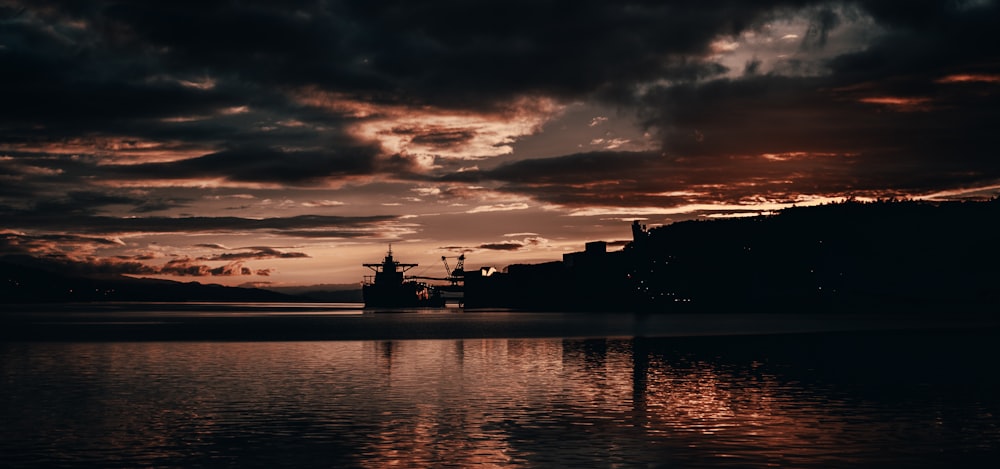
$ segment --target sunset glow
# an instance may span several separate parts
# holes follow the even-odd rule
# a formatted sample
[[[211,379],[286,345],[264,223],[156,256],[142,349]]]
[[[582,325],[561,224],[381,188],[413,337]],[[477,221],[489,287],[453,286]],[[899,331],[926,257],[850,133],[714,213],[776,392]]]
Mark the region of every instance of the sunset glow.
[[[948,75],[936,81],[940,83],[967,83],[972,82],[995,83],[1000,83],[1000,75],[996,74],[959,74],[955,75]]]
[[[930,98],[893,97],[889,96],[882,97],[875,97],[863,98],[858,101],[864,103],[890,106],[900,110],[920,110],[923,106],[931,101]]]
[[[633,2],[525,9],[507,2],[424,6],[402,1],[391,8],[349,2],[196,6],[185,4],[94,1],[72,6],[14,0],[0,7],[0,216],[0,255],[26,256],[77,271],[254,285],[356,284],[364,273],[360,263],[377,261],[390,242],[407,261],[436,269],[440,256],[464,251],[472,268],[557,259],[593,240],[626,241],[633,218],[654,226],[685,220],[767,214],[787,207],[892,197],[940,200],[988,199],[997,193],[1000,60],[990,21],[998,18],[997,2],[963,2],[895,8],[871,2],[759,2],[738,6]]]

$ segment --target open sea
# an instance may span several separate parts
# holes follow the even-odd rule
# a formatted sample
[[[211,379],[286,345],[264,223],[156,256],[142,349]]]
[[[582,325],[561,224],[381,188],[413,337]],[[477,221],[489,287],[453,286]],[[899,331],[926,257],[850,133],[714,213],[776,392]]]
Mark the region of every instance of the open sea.
[[[660,315],[441,310],[365,311],[353,304],[108,304],[0,306],[0,467],[366,467],[992,467],[1000,457],[1000,321],[984,315],[830,315],[756,314]]]

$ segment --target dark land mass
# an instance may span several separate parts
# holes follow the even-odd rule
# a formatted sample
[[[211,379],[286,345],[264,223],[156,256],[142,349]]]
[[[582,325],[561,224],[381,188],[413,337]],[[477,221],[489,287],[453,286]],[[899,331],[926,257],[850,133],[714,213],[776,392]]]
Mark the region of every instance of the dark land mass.
[[[971,312],[993,312],[1000,304],[1000,244],[997,240],[997,222],[1000,218],[1000,198],[982,202],[883,201],[866,203],[851,201],[814,207],[790,208],[773,215],[702,221],[687,221],[650,229],[633,224],[633,241],[620,251],[607,253],[604,242],[588,243],[586,252],[567,254],[561,262],[509,266],[504,272],[486,276],[476,271],[466,272],[466,307],[504,307],[529,310],[623,310],[661,312],[938,312],[958,309]]]
[[[955,310],[991,313],[1000,307],[1000,253],[996,226],[1000,216],[1000,198],[984,202],[957,202],[887,201],[864,203],[852,201],[821,206],[785,209],[776,214],[743,218],[681,222],[651,229],[633,224],[633,240],[621,251],[607,252],[606,242],[588,243],[586,251],[564,255],[564,260],[538,264],[516,264],[489,276],[482,271],[465,271],[465,308],[504,308],[539,311],[736,312],[871,312],[930,313]],[[286,290],[269,290],[117,276],[89,276],[66,270],[61,264],[24,256],[0,256],[0,303],[47,303],[109,301],[186,302],[360,302],[360,290],[341,285],[323,285]]]
[[[293,295],[307,301],[339,303],[358,303],[363,302],[363,296],[362,291],[358,284],[322,284],[320,285],[281,287],[265,287],[264,289],[288,295]]]
[[[181,282],[120,276],[86,276],[62,272],[58,264],[50,264],[25,256],[8,256],[0,258],[0,303],[50,303],[112,301],[177,302],[205,301],[222,302],[286,302],[305,301],[298,297],[260,289],[231,287],[193,282]]]

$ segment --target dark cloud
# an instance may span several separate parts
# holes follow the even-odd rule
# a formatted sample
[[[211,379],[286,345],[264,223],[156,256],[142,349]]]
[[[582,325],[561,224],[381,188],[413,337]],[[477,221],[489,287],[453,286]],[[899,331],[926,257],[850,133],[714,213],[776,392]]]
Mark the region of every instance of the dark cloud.
[[[50,213],[81,213],[85,214],[94,213],[99,208],[111,205],[139,205],[141,202],[135,198],[99,192],[83,191],[75,191],[67,193],[64,197],[56,199],[39,201],[35,203],[34,210],[36,211]]]
[[[543,95],[574,99],[598,93],[619,97],[632,96],[635,85],[663,79],[686,80],[711,77],[725,70],[707,57],[713,39],[755,29],[765,22],[804,8],[811,18],[803,42],[819,47],[842,21],[840,6],[870,15],[886,26],[917,36],[931,34],[931,40],[971,34],[966,26],[994,25],[995,7],[973,7],[971,2],[912,2],[904,7],[892,2],[832,2],[797,0],[672,2],[635,0],[623,2],[583,1],[569,6],[556,2],[510,1],[361,2],[343,1],[197,3],[158,1],[134,3],[92,1],[82,7],[56,2],[25,2],[9,8],[3,60],[16,73],[4,75],[8,84],[24,85],[6,108],[12,117],[29,111],[42,120],[88,114],[95,126],[103,121],[209,113],[220,108],[256,102],[276,109],[284,105],[273,91],[312,86],[376,102],[414,103],[477,108],[524,95]],[[63,93],[42,103],[41,89]]]
[[[544,239],[536,236],[532,236],[521,240],[507,240],[500,242],[488,243],[484,243],[477,246],[478,249],[497,251],[515,251],[523,249],[527,247],[542,245],[545,241]]]
[[[81,275],[111,276],[122,275],[154,275],[162,273],[160,267],[144,263],[139,260],[125,259],[114,257],[89,257],[78,259],[65,257],[61,258],[48,258],[49,264],[55,264],[62,271],[66,271]]]
[[[358,2],[350,7],[348,14],[364,25],[377,25],[378,36],[360,35],[358,51],[368,57],[370,69],[423,99],[455,106],[475,104],[487,99],[528,93],[571,98],[601,92],[613,95],[623,94],[632,84],[664,77],[691,78],[719,73],[717,65],[697,59],[716,35],[738,33],[771,14],[776,6],[792,6],[808,2],[763,2],[743,3],[709,1],[700,3],[645,1],[614,2],[584,1],[569,6],[553,2],[514,1],[469,3],[457,1],[418,3],[400,1],[389,5]]]
[[[314,86],[375,100],[476,108],[527,94],[575,98],[599,91],[624,95],[633,84],[665,77],[696,78],[721,72],[717,64],[698,59],[716,35],[738,33],[773,15],[776,8],[796,7],[814,2],[789,0],[742,4],[728,1],[686,2],[635,1],[621,2],[578,1],[571,6],[551,2],[499,1],[470,3],[457,1],[367,3],[354,1],[199,3],[157,1],[136,3],[80,2],[84,7],[56,2],[17,2],[9,9],[3,62],[17,72],[4,78],[8,84],[24,86],[9,114],[51,121],[53,114],[69,119],[90,114],[91,130],[108,121],[208,112],[223,107],[244,104],[249,100],[267,104],[277,90]],[[41,101],[43,90],[55,90],[57,98]]]
[[[503,242],[501,243],[485,243],[478,246],[481,249],[493,250],[506,251],[515,251],[523,248],[525,246],[523,244],[516,242]]]
[[[259,269],[252,269],[246,266],[244,260],[237,260],[214,266],[202,263],[204,260],[185,257],[171,259],[161,264],[155,263],[157,257],[148,255],[100,257],[94,256],[74,256],[63,253],[48,253],[39,257],[38,252],[6,249],[4,237],[0,237],[0,259],[17,263],[31,265],[66,273],[89,276],[116,276],[120,275],[149,276],[161,275],[166,276],[190,277],[270,275],[274,270],[269,268]],[[33,257],[24,257],[25,254]]]
[[[441,149],[453,147],[471,141],[475,136],[475,132],[468,129],[414,128],[394,128],[392,133],[406,135],[412,135],[411,142],[417,144],[426,145],[431,149]]]
[[[719,157],[725,155],[750,156],[798,152],[851,155],[850,164],[840,171],[850,180],[825,181],[827,165],[797,168],[815,179],[815,192],[836,191],[848,187],[927,192],[969,184],[973,178],[986,185],[1000,178],[1000,166],[994,156],[1000,148],[992,130],[1000,120],[1000,87],[994,82],[955,83],[941,80],[945,77],[965,73],[1000,74],[1000,48],[992,37],[1000,18],[996,5],[976,6],[961,3],[923,2],[903,8],[886,8],[884,3],[858,3],[882,22],[887,31],[871,38],[868,47],[839,54],[823,63],[824,73],[804,77],[772,71],[762,75],[757,65],[741,79],[725,78],[651,88],[641,99],[649,127],[660,131],[664,152],[673,157]],[[830,30],[842,22],[834,11],[818,10],[804,40],[821,46]]]
[[[315,184],[329,178],[340,178],[371,173],[375,165],[376,152],[374,148],[343,148],[338,151],[285,151],[267,148],[239,148],[173,162],[117,166],[108,170],[109,175],[158,177],[165,179],[182,179],[218,177],[233,181],[298,184]]]
[[[553,97],[564,101],[597,97],[640,107],[650,128],[661,133],[667,151],[681,155],[797,151],[816,145],[824,151],[907,152],[911,147],[889,144],[907,130],[922,137],[911,148],[938,153],[959,144],[959,154],[983,147],[981,123],[995,121],[994,106],[976,105],[980,113],[961,118],[967,102],[944,95],[954,91],[928,87],[936,77],[970,68],[995,72],[998,58],[992,28],[998,22],[996,5],[971,2],[845,2],[798,1],[736,2],[718,0],[694,3],[653,1],[552,3],[548,2],[369,2],[333,1],[209,3],[165,2],[14,2],[5,10],[0,61],[7,71],[0,79],[3,102],[0,120],[14,139],[122,135],[205,143],[222,149],[185,160],[94,169],[94,174],[169,178],[220,177],[230,181],[303,184],[382,171],[409,173],[414,166],[404,156],[379,164],[376,150],[345,135],[351,112],[304,106],[293,98],[304,90],[327,92],[366,103],[490,110],[521,96]],[[868,14],[884,32],[867,37],[864,46],[816,63],[803,56],[771,65],[772,70],[824,70],[810,77],[769,75],[759,58],[746,62],[743,79],[718,78],[727,69],[712,57],[712,41],[761,28],[765,22],[797,15],[807,18],[801,41],[804,49],[823,48],[837,29]],[[875,82],[870,94],[929,98],[934,118],[886,113],[835,90]],[[470,141],[474,132],[465,128],[394,128],[392,132],[432,148],[449,148]],[[171,207],[166,203],[135,208],[140,213]]]
[[[746,75],[754,75],[758,73],[762,65],[762,61],[756,58],[748,61],[745,64],[743,73]]]
[[[6,104],[0,110],[0,123],[33,135],[32,129],[44,125],[44,135],[52,137],[107,130],[109,126],[131,125],[129,121],[195,113],[210,113],[217,109],[240,104],[245,100],[236,92],[186,88],[175,81],[156,80],[166,71],[157,63],[106,46],[92,24],[84,24],[78,28],[57,23],[52,24],[37,16],[31,5],[26,5],[27,11],[18,17],[6,20],[4,32],[0,34],[4,47],[0,52],[0,62],[9,72],[0,77],[0,96]]]
[[[106,238],[68,234],[31,234],[6,231],[0,233],[0,254],[6,255],[11,254],[28,254],[51,255],[60,253],[64,251],[85,248],[109,247],[121,245],[121,241]]]
[[[223,250],[230,249],[222,245],[213,243],[198,243],[200,244],[196,244],[192,245],[195,247],[199,247],[213,249],[219,249]]]
[[[231,262],[221,266],[213,267],[206,265],[196,263],[194,259],[182,258],[171,260],[156,269],[158,274],[178,276],[226,276],[253,275],[253,270],[247,267],[240,261]]]
[[[802,40],[802,46],[804,49],[815,48],[821,48],[826,45],[830,31],[840,24],[840,16],[830,8],[820,8],[814,15],[806,31]]]
[[[311,239],[344,238],[352,238],[373,237],[378,238],[383,236],[378,230],[370,230],[358,229],[354,230],[346,229],[329,229],[317,228],[319,229],[297,230],[282,230],[281,233],[287,236]]]
[[[497,251],[517,251],[527,247],[536,246],[545,243],[544,239],[536,236],[532,236],[519,240],[513,240],[509,239],[504,241],[483,243],[475,246],[459,246],[455,245],[438,247],[440,249],[462,254],[473,253],[480,250]],[[513,235],[504,235],[508,237]]]
[[[354,237],[371,235],[371,230],[382,223],[396,220],[395,216],[348,217],[307,215],[288,217],[276,217],[259,219],[235,217],[134,217],[124,218],[105,216],[89,216],[71,215],[55,217],[45,214],[19,212],[11,215],[6,225],[11,228],[84,233],[90,234],[115,233],[180,233],[203,232],[228,232],[243,233],[257,231],[279,233],[315,230],[320,231],[327,237]]]
[[[179,199],[173,198],[171,199],[147,200],[136,205],[131,211],[134,213],[148,213],[162,211],[177,208],[190,206],[190,199]]]
[[[72,191],[60,196],[45,200],[36,201],[31,209],[36,213],[57,214],[96,214],[110,206],[131,206],[131,213],[145,213],[186,206],[190,201],[186,199],[159,199],[120,194],[112,192],[84,191]]]
[[[267,275],[267,273],[261,274],[248,267],[241,261],[230,262],[219,266],[213,266],[200,263],[197,259],[185,258],[172,259],[162,264],[153,264],[130,260],[115,258],[102,258],[91,257],[81,260],[63,260],[62,264],[76,273],[86,275],[128,275],[145,276],[158,275],[182,277],[237,276],[262,275]],[[259,271],[270,272],[270,269],[259,269]]]
[[[266,218],[150,215],[182,208],[201,215],[198,184],[265,189],[348,187],[376,203],[403,201],[412,181],[433,186],[442,197],[501,208],[508,202],[475,198],[494,189],[524,198],[563,206],[668,207],[695,204],[795,201],[803,195],[923,194],[960,187],[988,186],[1000,180],[996,127],[1000,120],[1000,43],[995,38],[1000,12],[997,2],[961,1],[921,2],[776,0],[758,2],[630,0],[621,2],[437,1],[145,2],[17,0],[0,4],[0,215],[7,234],[7,248],[57,255],[73,246],[94,250],[115,233],[265,233],[312,239],[378,236],[376,229],[398,217],[271,216]],[[618,118],[635,115],[660,147],[645,152],[582,152],[541,159],[518,153],[475,164],[409,152],[367,139],[403,140],[430,153],[476,146],[498,131],[490,143],[502,148],[549,124],[543,118],[516,120],[518,112],[543,115],[548,104],[571,106],[575,103],[619,110]],[[240,260],[302,255],[260,247],[224,251],[210,259],[227,265],[209,266],[193,255],[165,264],[174,275],[246,275]],[[111,259],[103,269],[141,270],[145,259]],[[780,54],[763,40],[773,26],[796,29],[769,38],[789,44]],[[477,249],[512,250],[525,242],[484,243]],[[516,130],[489,129],[490,118],[522,126]],[[552,142],[547,156],[579,143]],[[43,239],[44,233],[75,233],[64,239]]]
[[[21,258],[23,262],[40,263],[49,268],[84,275],[133,275],[204,276],[269,275],[274,269],[251,269],[244,264],[249,260],[307,258],[308,254],[297,252],[284,252],[268,247],[253,247],[241,248],[249,251],[193,258],[186,256],[169,260],[161,265],[155,263],[158,256],[150,254],[99,257],[91,255],[80,255],[79,252],[112,247],[121,247],[125,244],[118,240],[97,237],[65,234],[49,234],[33,235],[10,232],[0,233],[0,256],[33,256],[36,260]],[[226,264],[213,266],[204,262],[221,262]],[[204,245],[214,247],[219,245]]]
[[[901,167],[894,162],[864,161],[862,156],[842,153],[810,154],[763,154],[682,158],[671,157],[659,152],[597,152],[515,162],[478,174],[479,179],[501,182],[500,190],[530,196],[538,200],[576,208],[591,206],[620,207],[675,207],[693,204],[749,204],[761,202],[794,203],[803,195],[821,195],[835,197],[860,196],[888,196],[909,193],[925,193],[945,187],[966,186],[976,180],[974,176],[958,172],[929,175],[919,167]]]
[[[237,248],[233,251],[247,251],[241,252],[228,252],[214,255],[197,257],[198,260],[207,261],[229,261],[248,260],[271,259],[279,259],[310,258],[308,254],[300,252],[283,252],[270,247],[246,247],[244,248]]]

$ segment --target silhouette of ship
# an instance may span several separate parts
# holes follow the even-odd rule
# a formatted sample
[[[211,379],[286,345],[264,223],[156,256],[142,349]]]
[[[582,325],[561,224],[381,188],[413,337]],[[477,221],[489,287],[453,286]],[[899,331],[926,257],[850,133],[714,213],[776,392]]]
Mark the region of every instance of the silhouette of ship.
[[[419,265],[400,263],[393,258],[392,251],[390,244],[388,252],[381,263],[366,263],[362,265],[372,270],[375,274],[365,276],[362,286],[362,290],[365,307],[443,307],[445,303],[440,290],[433,286],[404,277],[404,273]]]

